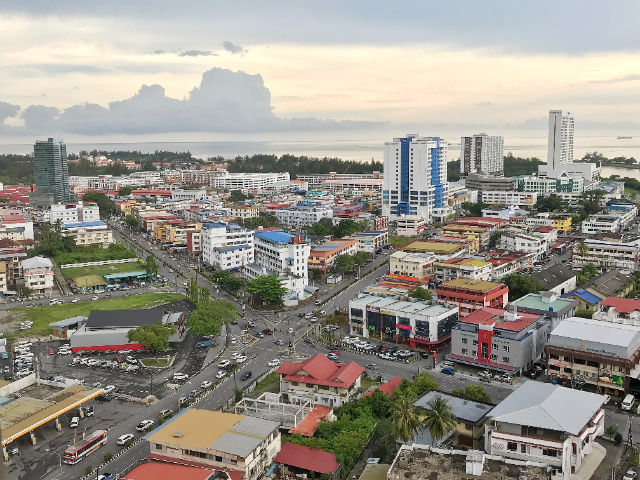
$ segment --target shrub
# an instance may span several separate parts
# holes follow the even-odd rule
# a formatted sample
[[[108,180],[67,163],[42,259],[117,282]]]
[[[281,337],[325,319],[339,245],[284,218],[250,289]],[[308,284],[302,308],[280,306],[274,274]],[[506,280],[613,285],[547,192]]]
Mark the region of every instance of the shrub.
[[[111,452],[107,452],[104,456],[104,462],[108,462],[112,460],[113,458],[113,454]]]
[[[614,442],[615,440],[616,444],[621,444],[623,439],[622,434],[620,433],[616,433],[614,437]]]
[[[159,425],[162,425],[165,421],[164,417],[159,417],[159,420],[158,421]]]
[[[88,475],[92,473],[93,469],[94,468],[90,465],[88,465],[85,469],[85,474]]]
[[[132,440],[130,439],[128,440],[124,443],[124,447],[127,448],[131,447],[132,444]]]

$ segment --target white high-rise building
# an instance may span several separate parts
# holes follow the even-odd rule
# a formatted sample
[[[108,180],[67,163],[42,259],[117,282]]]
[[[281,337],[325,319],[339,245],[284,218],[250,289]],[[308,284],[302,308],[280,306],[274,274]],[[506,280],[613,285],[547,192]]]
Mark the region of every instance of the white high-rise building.
[[[254,261],[254,254],[253,231],[234,223],[216,222],[218,223],[206,223],[202,225],[202,250],[203,260],[205,263],[218,269],[231,270],[236,270]]]
[[[504,173],[504,140],[502,136],[490,136],[484,133],[476,134],[471,137],[461,137],[460,165],[460,173],[461,177],[465,177],[470,173],[475,173],[486,175],[502,176]]]
[[[446,207],[448,198],[447,163],[448,143],[438,137],[422,137],[416,134],[411,134],[384,144],[384,175],[383,188],[382,215],[394,219],[403,214],[408,215],[421,215],[427,223],[430,221],[434,208]]]
[[[569,112],[563,113],[563,110],[549,110],[549,117],[548,142],[547,170],[551,170],[562,169],[563,165],[573,164],[574,123],[574,116]]]

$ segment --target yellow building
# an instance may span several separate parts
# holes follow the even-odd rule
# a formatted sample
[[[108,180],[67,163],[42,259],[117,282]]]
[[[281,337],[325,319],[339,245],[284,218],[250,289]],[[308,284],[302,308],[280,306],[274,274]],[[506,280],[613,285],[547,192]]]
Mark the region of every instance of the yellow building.
[[[402,248],[402,251],[409,252],[420,252],[431,253],[435,256],[434,261],[442,261],[463,256],[467,251],[466,245],[463,243],[440,241],[415,241]]]
[[[480,247],[480,239],[479,235],[473,234],[458,233],[451,231],[444,231],[438,238],[446,239],[450,241],[458,241],[467,245],[468,251],[469,254],[473,254],[478,252]]]
[[[572,219],[571,215],[557,215],[552,217],[554,229],[565,231],[570,231],[572,227]]]
[[[451,224],[442,227],[442,235],[447,235],[445,234],[461,236],[459,235],[475,235],[479,237],[479,240],[482,245],[487,245],[489,242],[492,229],[487,227],[481,227],[469,225]]]

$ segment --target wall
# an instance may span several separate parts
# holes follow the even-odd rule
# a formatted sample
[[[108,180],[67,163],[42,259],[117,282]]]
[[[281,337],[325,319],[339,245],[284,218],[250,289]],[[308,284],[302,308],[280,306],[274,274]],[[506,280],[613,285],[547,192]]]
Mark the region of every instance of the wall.
[[[36,381],[36,376],[34,372],[20,379],[14,381],[7,385],[0,387],[0,396],[8,396],[35,383]]]
[[[71,264],[60,265],[60,269],[67,268],[71,268],[91,266],[118,264],[138,262],[138,258],[129,258],[127,259],[111,260],[92,262],[79,263]]]

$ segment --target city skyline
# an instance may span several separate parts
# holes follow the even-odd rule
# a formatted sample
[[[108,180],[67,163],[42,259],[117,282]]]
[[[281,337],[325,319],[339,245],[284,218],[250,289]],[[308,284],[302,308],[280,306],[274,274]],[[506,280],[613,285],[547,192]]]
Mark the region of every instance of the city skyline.
[[[239,10],[221,3],[189,4],[184,8],[161,2],[132,5],[117,1],[107,6],[89,6],[70,0],[60,10],[39,2],[5,2],[0,9],[0,37],[6,47],[0,56],[5,68],[0,73],[0,142],[9,144],[25,137],[61,135],[72,142],[94,139],[117,141],[172,139],[176,141],[233,138],[389,138],[417,130],[454,139],[451,133],[487,131],[504,136],[515,130],[545,131],[548,110],[560,107],[574,113],[582,131],[623,134],[640,127],[636,110],[639,37],[630,26],[640,7],[630,2],[619,4],[614,12],[585,7],[583,3],[538,2],[532,7],[497,1],[482,5],[404,3],[414,18],[394,15],[395,7],[379,4],[365,9],[359,2],[328,3],[315,7],[278,3],[268,6],[249,3]],[[421,28],[421,18],[430,17],[430,29]],[[598,39],[586,33],[598,25]],[[617,29],[608,28],[615,16]]]

